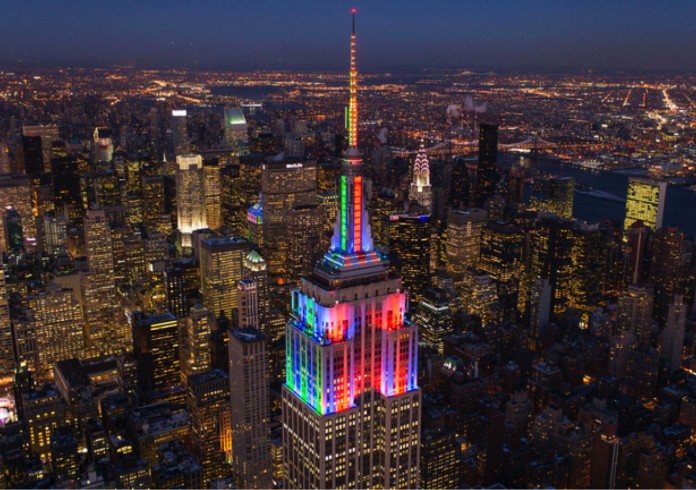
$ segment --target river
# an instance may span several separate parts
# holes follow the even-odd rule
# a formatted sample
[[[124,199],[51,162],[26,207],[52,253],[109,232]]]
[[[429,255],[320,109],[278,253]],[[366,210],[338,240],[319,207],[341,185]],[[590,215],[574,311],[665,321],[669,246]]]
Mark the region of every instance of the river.
[[[572,177],[579,183],[585,184],[595,189],[609,193],[625,200],[629,176],[610,172],[595,172],[563,164],[557,160],[548,157],[522,156],[503,153],[499,153],[499,163],[501,167],[509,167],[515,162],[525,168],[531,168],[555,175]],[[664,218],[664,226],[677,226],[692,237],[696,236],[696,193],[683,187],[668,185]],[[625,215],[625,203],[576,192],[574,197],[573,216],[578,219],[593,222],[606,218],[622,223]]]

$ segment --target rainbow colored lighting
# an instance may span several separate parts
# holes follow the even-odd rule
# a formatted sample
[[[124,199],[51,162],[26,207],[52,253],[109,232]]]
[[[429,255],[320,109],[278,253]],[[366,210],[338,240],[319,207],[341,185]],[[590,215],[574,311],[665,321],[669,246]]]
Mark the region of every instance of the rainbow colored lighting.
[[[341,250],[347,251],[347,186],[346,177],[344,174],[341,178],[341,245]]]
[[[353,196],[353,217],[354,251],[357,252],[362,250],[362,177],[359,176],[354,177]]]
[[[294,290],[292,296],[292,313],[286,329],[286,387],[321,416],[347,410],[355,406],[356,397],[368,390],[375,390],[388,397],[395,396],[417,389],[417,327],[404,320],[408,302],[406,293],[400,289],[392,290],[380,283],[386,270],[386,262],[374,249],[363,197],[363,179],[359,172],[362,162],[357,146],[357,87],[355,13],[353,8],[353,29],[351,37],[350,102],[346,115],[346,124],[349,130],[349,149],[344,160],[345,172],[340,181],[340,210],[330,248],[322,263],[331,275],[339,280],[337,287],[314,297],[314,284],[308,291]],[[350,291],[344,296],[340,285],[343,277],[353,280],[358,270],[368,282],[373,269],[376,273],[375,289],[383,288],[381,292],[363,296]],[[371,339],[369,352],[361,349],[367,338]]]

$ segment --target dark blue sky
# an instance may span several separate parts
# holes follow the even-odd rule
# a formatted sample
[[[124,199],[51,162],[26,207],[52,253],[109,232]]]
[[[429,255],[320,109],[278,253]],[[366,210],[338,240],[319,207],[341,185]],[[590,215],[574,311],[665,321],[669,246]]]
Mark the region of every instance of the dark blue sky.
[[[346,67],[350,6],[358,7],[359,65],[363,72],[425,67],[598,68],[696,68],[696,1],[692,0],[372,0],[299,0],[4,0],[0,30],[0,63],[13,63],[20,59],[33,63],[67,65],[106,65],[116,63],[133,63],[144,66],[200,66],[243,70],[285,68],[333,70]]]

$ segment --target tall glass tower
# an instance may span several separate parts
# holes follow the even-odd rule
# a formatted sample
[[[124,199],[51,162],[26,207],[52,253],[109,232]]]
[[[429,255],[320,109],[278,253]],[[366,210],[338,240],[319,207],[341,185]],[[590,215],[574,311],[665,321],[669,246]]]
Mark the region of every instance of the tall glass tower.
[[[349,146],[343,157],[339,189],[340,207],[330,248],[310,276],[302,279],[300,288],[292,294],[292,315],[286,327],[286,383],[283,389],[283,452],[286,486],[290,488],[399,488],[418,487],[421,395],[417,383],[417,326],[404,319],[409,303],[400,278],[390,272],[388,260],[374,249],[363,189],[363,164],[357,141],[357,86],[355,16],[353,10],[353,31],[351,37],[350,100],[348,112]]]

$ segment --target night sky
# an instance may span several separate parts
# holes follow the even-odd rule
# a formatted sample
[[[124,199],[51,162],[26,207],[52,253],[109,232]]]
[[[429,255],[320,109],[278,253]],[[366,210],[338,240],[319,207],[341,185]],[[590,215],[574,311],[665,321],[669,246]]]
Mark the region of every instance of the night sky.
[[[351,6],[358,8],[359,64],[361,71],[379,71],[441,67],[603,69],[663,68],[696,69],[696,1],[692,0],[429,0],[359,0],[352,2],[341,0],[101,0],[7,0],[3,2],[0,35],[0,64],[11,65],[20,60],[28,64],[99,66],[125,62],[148,67],[194,67],[244,70],[257,69],[286,69],[331,70],[346,68]]]

